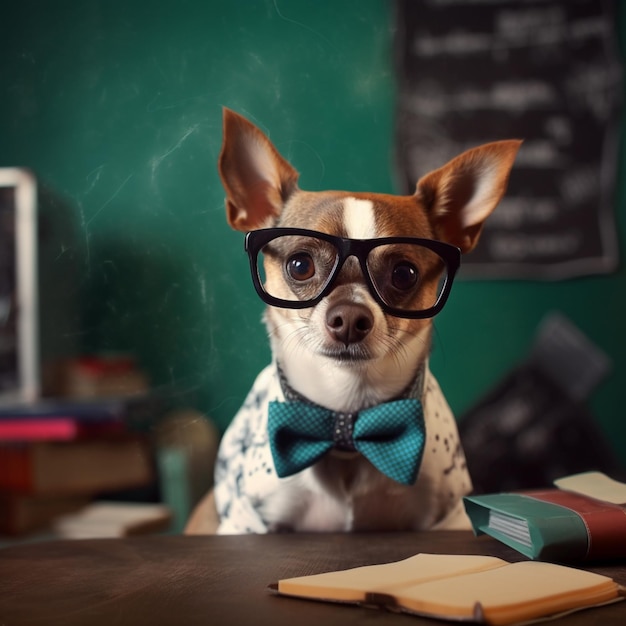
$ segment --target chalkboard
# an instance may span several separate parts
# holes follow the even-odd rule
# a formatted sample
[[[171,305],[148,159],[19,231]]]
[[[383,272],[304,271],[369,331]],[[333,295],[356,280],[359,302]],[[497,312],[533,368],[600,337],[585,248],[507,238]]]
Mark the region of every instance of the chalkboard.
[[[615,3],[592,0],[561,1],[435,0],[412,2],[403,0],[398,3],[397,60],[400,84],[396,128],[396,147],[399,177],[406,192],[412,192],[419,177],[467,148],[493,140],[509,138],[525,139],[511,177],[508,194],[487,222],[479,248],[463,261],[463,274],[470,277],[556,279],[613,271],[619,261],[613,209],[622,84],[619,50],[616,42]]]
[[[0,166],[28,166],[39,178],[39,252],[41,351],[44,360],[105,352],[131,352],[158,391],[178,407],[190,406],[211,417],[222,431],[238,410],[259,371],[270,361],[269,343],[261,319],[263,305],[252,287],[241,233],[232,232],[225,220],[224,193],[216,168],[221,141],[221,106],[228,106],[257,123],[299,171],[303,190],[337,189],[394,193],[392,158],[398,80],[392,46],[401,5],[385,0],[258,0],[251,2],[208,2],[201,0],[23,0],[6,4],[0,26]],[[626,345],[626,268],[622,265],[614,275],[556,282],[526,281],[456,280],[448,304],[436,318],[431,366],[455,414],[460,417],[524,356],[546,311],[560,310],[611,356],[615,369],[591,398],[593,412],[626,462],[626,425],[621,408],[626,367],[622,346]],[[473,145],[509,134],[478,130],[464,141]],[[620,238],[626,237],[626,214],[617,215]],[[611,300],[598,321],[598,307],[609,293]],[[626,11],[620,11],[620,32],[626,34]],[[446,160],[430,145],[437,166]],[[626,199],[626,185],[618,185],[623,203]],[[621,180],[626,180],[626,161],[622,160]],[[519,161],[513,177],[522,174]]]
[[[240,407],[256,376],[271,359],[267,336],[261,317],[264,306],[253,289],[242,234],[229,229],[217,164],[222,138],[222,106],[227,106],[254,121],[301,173],[301,188],[393,191],[390,160],[393,90],[390,5],[383,0],[255,0],[251,2],[209,2],[202,0],[24,0],[6,4],[0,29],[0,166],[27,166],[39,179],[39,293],[43,374],[52,387],[56,382],[54,363],[78,355],[121,353],[133,355],[155,389],[173,408],[191,406],[211,418],[223,431]]]
[[[500,379],[461,419],[460,432],[475,494],[545,487],[561,476],[598,469],[615,478],[623,475],[624,469],[590,411],[587,402],[592,393],[611,370],[611,359],[563,315],[551,313],[542,320],[531,348],[523,361]]]

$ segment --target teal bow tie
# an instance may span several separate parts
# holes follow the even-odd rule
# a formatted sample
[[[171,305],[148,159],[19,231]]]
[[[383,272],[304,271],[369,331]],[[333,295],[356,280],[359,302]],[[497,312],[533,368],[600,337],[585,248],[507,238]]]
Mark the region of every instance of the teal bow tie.
[[[270,446],[277,474],[282,478],[296,473],[312,465],[333,448],[344,450],[356,450],[363,454],[378,470],[399,483],[410,485],[415,482],[422,459],[425,441],[425,429],[422,406],[420,400],[409,398],[389,402],[352,414],[334,412],[317,405],[299,401],[285,402],[273,401],[269,403],[268,424]]]

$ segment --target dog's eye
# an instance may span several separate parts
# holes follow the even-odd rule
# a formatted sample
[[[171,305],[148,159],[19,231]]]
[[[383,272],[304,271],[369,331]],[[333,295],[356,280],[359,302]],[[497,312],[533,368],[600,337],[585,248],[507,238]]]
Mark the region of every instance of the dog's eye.
[[[299,253],[290,257],[287,262],[286,266],[288,274],[295,280],[300,281],[304,281],[313,277],[315,273],[315,266],[313,260],[309,254],[305,253]]]
[[[392,285],[397,289],[402,291],[406,291],[412,288],[416,285],[419,276],[416,267],[411,263],[404,261],[396,264],[393,268],[391,278]]]

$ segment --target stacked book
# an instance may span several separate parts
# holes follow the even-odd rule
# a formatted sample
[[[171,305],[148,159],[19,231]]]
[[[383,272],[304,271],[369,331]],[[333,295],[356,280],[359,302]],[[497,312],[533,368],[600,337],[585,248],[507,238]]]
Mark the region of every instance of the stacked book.
[[[154,483],[155,477],[150,447],[145,434],[135,426],[149,403],[146,398],[124,398],[66,401],[44,401],[29,405],[0,408],[0,533],[13,535],[22,534],[48,527],[57,518],[82,509],[100,494],[148,486]]]

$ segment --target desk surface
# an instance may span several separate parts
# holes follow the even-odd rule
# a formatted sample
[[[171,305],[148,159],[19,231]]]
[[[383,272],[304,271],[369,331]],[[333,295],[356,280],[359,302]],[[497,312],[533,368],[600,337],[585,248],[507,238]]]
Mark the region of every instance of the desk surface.
[[[401,559],[420,552],[480,554],[499,556],[510,561],[523,560],[516,552],[487,537],[475,538],[468,532],[440,532],[427,533],[233,536],[174,536],[51,542],[0,549],[0,624],[7,626],[39,625],[44,626],[104,625],[129,626],[172,624],[201,625],[258,624],[312,626],[341,624],[430,625],[444,623],[408,615],[389,613],[385,611],[280,597],[269,593],[266,585],[281,578]],[[565,626],[622,625],[626,622],[626,602],[572,614],[554,623]],[[626,563],[588,568],[613,577],[626,585]]]

